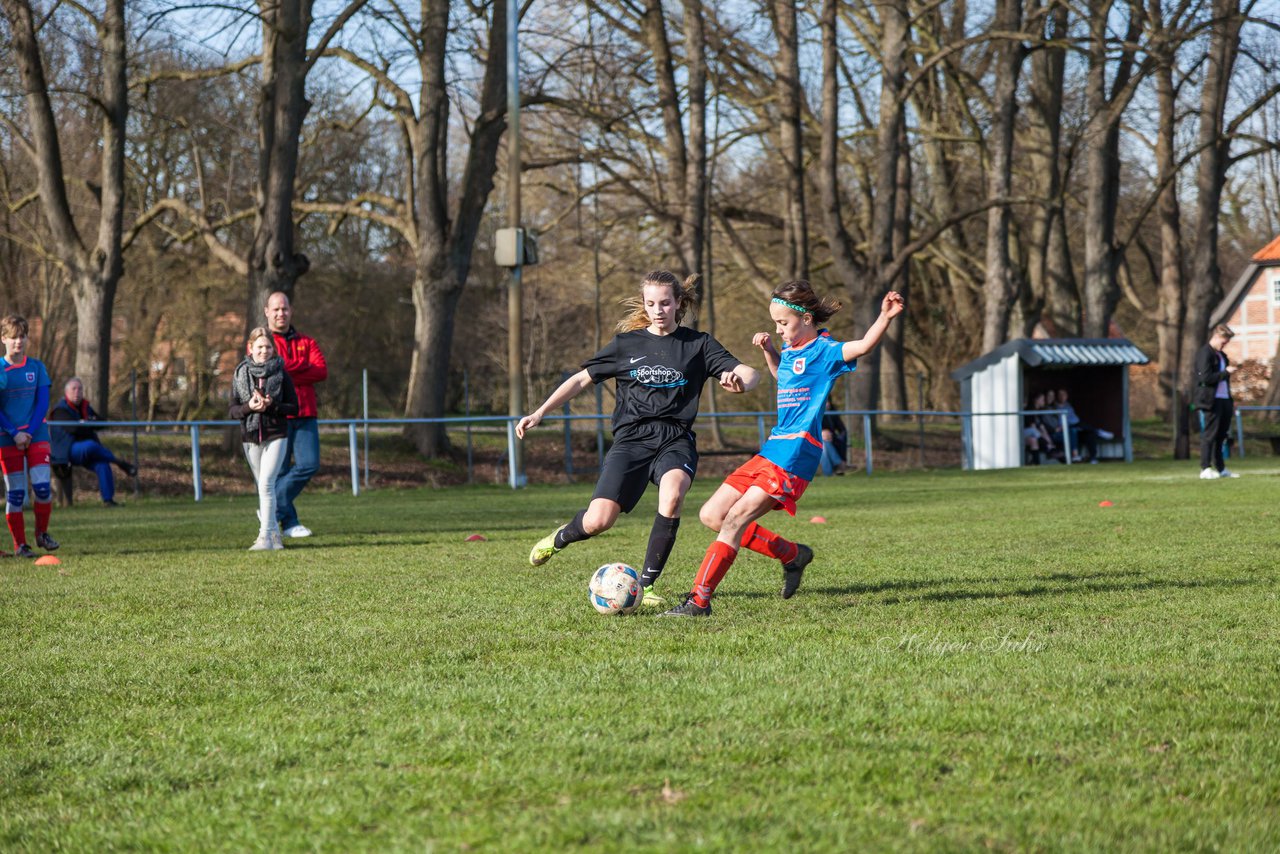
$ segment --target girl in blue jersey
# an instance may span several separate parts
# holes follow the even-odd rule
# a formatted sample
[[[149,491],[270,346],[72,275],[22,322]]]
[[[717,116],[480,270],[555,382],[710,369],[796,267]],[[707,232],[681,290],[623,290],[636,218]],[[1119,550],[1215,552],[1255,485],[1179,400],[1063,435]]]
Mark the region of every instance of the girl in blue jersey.
[[[839,375],[856,369],[856,360],[876,347],[892,319],[903,312],[905,305],[900,293],[889,292],[882,301],[880,315],[860,340],[836,342],[821,325],[842,307],[838,300],[819,298],[806,280],[787,282],[773,292],[769,310],[785,348],[779,353],[767,332],[756,333],[752,343],[761,349],[777,384],[778,422],[758,455],[731,474],[700,510],[701,522],[720,534],[707,551],[685,603],[665,613],[669,616],[709,616],[711,597],[743,546],[783,562],[784,576],[783,598],[790,598],[799,587],[803,572],[814,556],[809,546],[789,541],[759,526],[755,520],[780,507],[795,516],[796,503],[819,467],[822,457],[821,422],[828,394]]]
[[[5,356],[0,361],[0,467],[3,471],[6,493],[6,520],[13,538],[16,556],[32,558],[36,556],[27,542],[23,509],[29,475],[32,488],[37,545],[50,553],[60,546],[48,533],[52,504],[50,450],[50,435],[46,420],[49,402],[50,377],[42,361],[27,356],[28,324],[22,316],[10,315],[0,320],[0,340],[4,344]]]
[[[519,421],[515,431],[521,439],[547,415],[593,384],[614,378],[617,394],[612,423],[614,442],[607,454],[590,504],[570,521],[535,544],[529,562],[538,567],[572,543],[591,538],[611,528],[621,513],[631,513],[650,483],[658,485],[658,504],[641,575],[646,605],[662,604],[651,589],[669,558],[680,521],[682,503],[696,473],[698,458],[693,427],[704,382],[715,378],[727,392],[747,392],[759,382],[759,372],[736,359],[711,335],[679,325],[694,305],[693,276],[682,285],[674,274],[661,270],[646,274],[637,297],[630,300],[631,311],[618,325],[618,334],[598,353],[583,363],[583,369],[560,385],[542,405]]]

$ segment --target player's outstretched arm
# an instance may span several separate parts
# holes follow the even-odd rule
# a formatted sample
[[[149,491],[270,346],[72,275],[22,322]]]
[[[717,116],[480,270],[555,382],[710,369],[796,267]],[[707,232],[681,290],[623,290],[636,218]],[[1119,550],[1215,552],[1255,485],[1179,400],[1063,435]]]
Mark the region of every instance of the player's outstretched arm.
[[[776,379],[778,375],[778,369],[780,362],[780,354],[774,346],[769,333],[765,332],[759,332],[754,335],[752,341],[753,346],[761,350],[772,375]]]
[[[521,418],[516,427],[517,436],[522,440],[526,431],[539,425],[546,413],[563,405],[593,383],[588,371],[584,369],[569,378],[560,385],[536,411]]]
[[[891,291],[882,300],[880,315],[861,339],[842,343],[842,358],[848,363],[868,353],[877,346],[893,318],[897,317],[905,308],[905,302],[899,293]]]
[[[723,373],[720,378],[720,386],[731,393],[743,393],[751,390],[759,384],[759,372],[750,366],[740,363],[735,369]]]

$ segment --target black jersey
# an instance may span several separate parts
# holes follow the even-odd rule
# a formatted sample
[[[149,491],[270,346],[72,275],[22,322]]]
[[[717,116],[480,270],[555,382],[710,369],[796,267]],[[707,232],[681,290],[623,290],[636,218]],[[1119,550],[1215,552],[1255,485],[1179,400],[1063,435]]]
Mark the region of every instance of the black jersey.
[[[689,430],[697,414],[702,387],[707,379],[735,369],[741,363],[710,335],[684,327],[679,327],[670,334],[663,336],[652,333],[646,328],[618,334],[598,353],[582,364],[595,384],[614,377],[617,386],[616,405],[612,420],[612,428],[616,435],[620,428],[645,420],[658,419],[678,424]]]

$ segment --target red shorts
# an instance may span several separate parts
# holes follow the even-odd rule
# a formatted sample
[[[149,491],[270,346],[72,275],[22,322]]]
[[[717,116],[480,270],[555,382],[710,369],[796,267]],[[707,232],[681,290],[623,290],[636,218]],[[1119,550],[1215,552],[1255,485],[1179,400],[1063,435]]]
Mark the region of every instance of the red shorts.
[[[14,446],[0,447],[0,469],[5,474],[21,472],[25,461],[29,469],[38,465],[50,465],[50,445],[48,441],[32,442],[25,450],[21,450]]]
[[[793,517],[796,513],[796,505],[810,483],[786,471],[762,456],[756,455],[737,469],[725,479],[724,483],[744,494],[752,485],[762,489],[776,501],[779,508],[786,510]]]

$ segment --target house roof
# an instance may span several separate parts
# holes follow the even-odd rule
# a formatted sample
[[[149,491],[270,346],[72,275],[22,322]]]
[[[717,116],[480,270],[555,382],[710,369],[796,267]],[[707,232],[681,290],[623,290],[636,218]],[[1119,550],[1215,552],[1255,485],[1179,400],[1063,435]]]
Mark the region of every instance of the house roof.
[[[1280,262],[1280,235],[1252,256],[1252,260],[1256,262]]]
[[[961,381],[1014,354],[1031,367],[1050,365],[1065,367],[1111,365],[1147,364],[1150,360],[1135,344],[1125,338],[1107,339],[1024,339],[1010,341],[951,372],[952,379]]]
[[[1280,236],[1278,236],[1252,256],[1251,263],[1246,267],[1234,285],[1226,294],[1210,315],[1209,322],[1210,327],[1225,322],[1235,311],[1251,289],[1260,270],[1280,264]]]

